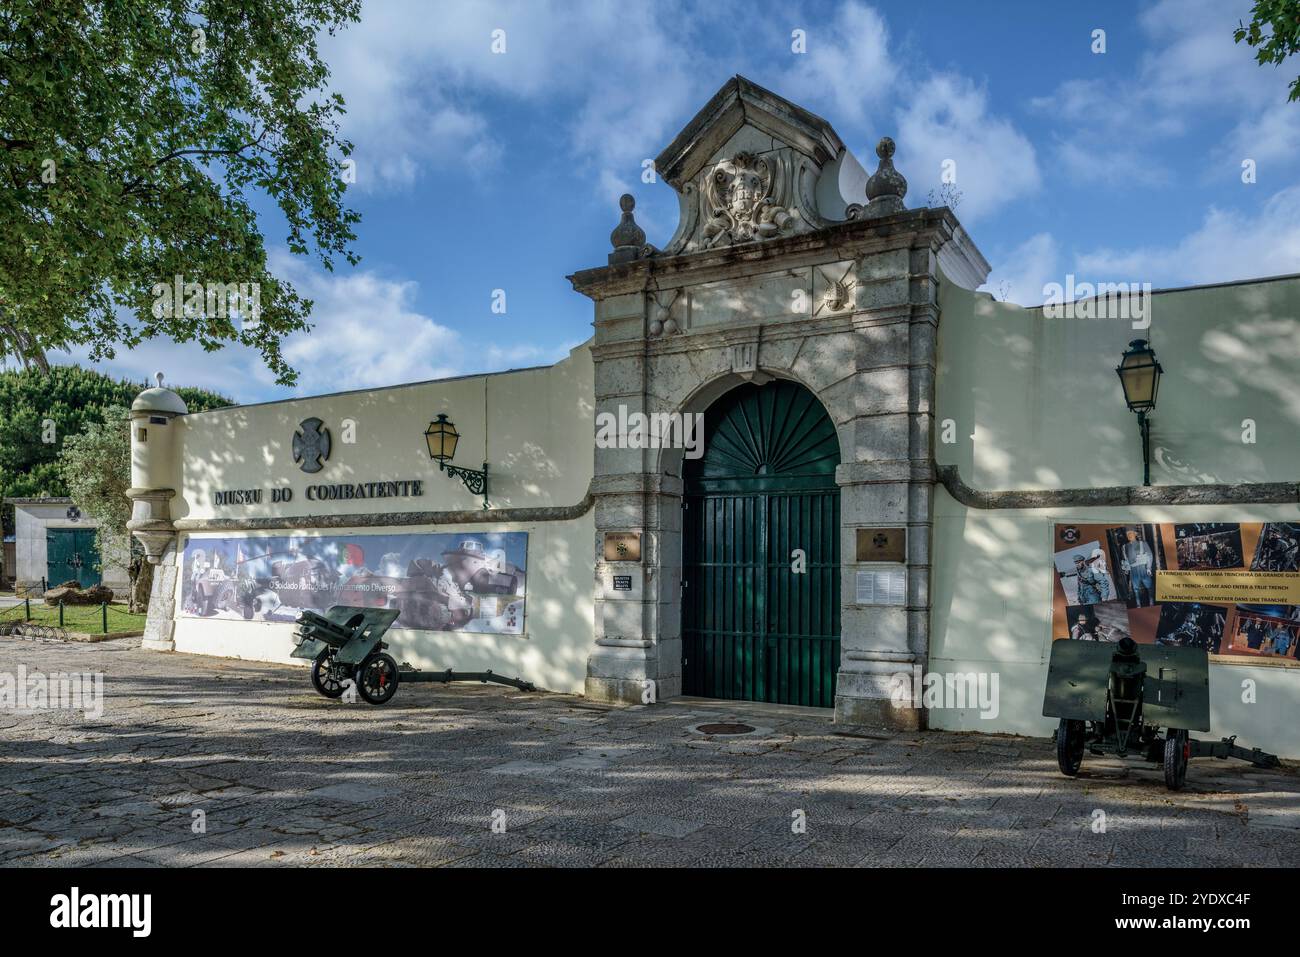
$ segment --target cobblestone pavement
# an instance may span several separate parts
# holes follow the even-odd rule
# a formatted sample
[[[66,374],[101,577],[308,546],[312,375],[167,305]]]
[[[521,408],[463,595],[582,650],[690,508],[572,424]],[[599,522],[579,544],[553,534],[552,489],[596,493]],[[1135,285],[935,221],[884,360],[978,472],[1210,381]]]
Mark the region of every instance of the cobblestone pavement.
[[[632,709],[606,709],[573,697],[478,685],[408,685],[384,708],[326,700],[313,693],[303,668],[142,651],[132,639],[89,645],[0,638],[0,673],[103,671],[106,709],[98,720],[68,711],[0,712],[0,862],[7,866],[375,865],[382,866],[926,866],[1300,865],[1300,774],[1209,760],[1193,762],[1186,791],[1171,795],[1154,766],[1089,757],[1077,781],[1060,776],[1048,740],[938,733],[845,737],[818,712],[695,700]],[[691,729],[729,716],[758,726],[748,737],[708,737]]]

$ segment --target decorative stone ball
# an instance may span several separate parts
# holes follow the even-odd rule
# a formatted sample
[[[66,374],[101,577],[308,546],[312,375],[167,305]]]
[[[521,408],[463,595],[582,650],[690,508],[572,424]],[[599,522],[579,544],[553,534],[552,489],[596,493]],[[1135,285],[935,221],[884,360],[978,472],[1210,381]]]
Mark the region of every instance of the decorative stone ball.
[[[646,239],[645,232],[635,223],[633,211],[635,206],[635,198],[630,194],[623,194],[620,198],[619,203],[622,213],[620,223],[615,227],[610,236],[611,244],[616,250],[623,249],[631,249],[639,251],[644,244]]]
[[[652,319],[649,324],[649,334],[653,337],[657,337],[663,334],[664,328],[664,323],[657,319]]]
[[[662,327],[665,334],[672,334],[676,332],[678,328],[678,324],[674,318],[670,317],[662,322]]]

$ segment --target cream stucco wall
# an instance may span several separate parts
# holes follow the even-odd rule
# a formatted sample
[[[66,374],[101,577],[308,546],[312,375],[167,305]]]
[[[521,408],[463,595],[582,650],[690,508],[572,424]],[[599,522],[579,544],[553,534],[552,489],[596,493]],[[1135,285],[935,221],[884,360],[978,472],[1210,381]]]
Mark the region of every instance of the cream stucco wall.
[[[1155,294],[1152,326],[1144,332],[1120,320],[1045,319],[1040,309],[1026,309],[945,283],[942,290],[935,422],[941,438],[946,418],[955,421],[955,443],[936,442],[936,461],[958,466],[964,482],[981,491],[1134,485],[1141,482],[1140,446],[1134,415],[1126,410],[1114,368],[1129,339],[1148,336],[1166,371],[1152,425],[1152,483],[1160,484],[1300,481],[1300,280],[1292,279]],[[999,673],[1000,713],[989,721],[972,709],[931,711],[931,727],[1048,735],[1056,723],[1040,715],[1051,641],[1053,524],[1059,523],[1300,521],[1300,508],[1295,505],[1028,509],[968,509],[939,488],[934,512],[930,671]],[[1214,660],[1210,668],[1212,726],[1216,734],[1239,734],[1241,743],[1300,758],[1300,668]],[[1254,419],[1258,443],[1242,444],[1242,422]],[[1243,680],[1255,682],[1256,703],[1242,703]]]
[[[182,477],[180,493],[170,506],[182,532],[178,547],[207,538],[516,531],[528,533],[525,634],[508,635],[392,629],[388,639],[393,656],[418,668],[494,671],[524,678],[553,691],[581,691],[592,636],[594,523],[591,511],[563,520],[348,526],[314,524],[308,516],[480,510],[483,500],[440,472],[429,457],[423,433],[438,413],[446,412],[461,434],[454,464],[477,469],[487,460],[490,468],[489,501],[493,510],[577,506],[587,494],[593,473],[593,375],[589,349],[584,344],[555,366],[277,402],[181,416],[176,421]],[[291,624],[180,616],[182,577],[177,577],[174,601],[178,612],[174,633],[176,651],[288,662],[293,645]],[[380,499],[311,501],[305,492],[309,485],[421,479],[421,496]],[[292,440],[301,420],[319,417],[331,433],[332,451],[321,472],[306,475],[293,461]],[[212,519],[261,519],[285,517],[290,528],[246,530],[192,528]],[[263,488],[265,501],[252,505],[215,505],[214,491]],[[292,488],[292,502],[271,504],[264,490]],[[347,421],[354,423],[354,442],[346,442]]]
[[[193,519],[344,514],[365,511],[418,511],[478,508],[483,503],[459,482],[440,476],[427,451],[424,433],[438,413],[446,413],[461,435],[453,464],[478,469],[486,460],[490,467],[489,502],[494,509],[576,504],[586,493],[592,474],[592,367],[589,349],[584,344],[555,366],[282,401],[188,415],[178,419],[183,474],[181,495],[171,503],[173,519]],[[423,496],[365,502],[354,500],[308,501],[307,485],[399,480],[426,479]],[[331,431],[332,452],[322,471],[307,475],[293,462],[292,439],[302,419],[319,417]],[[285,505],[213,506],[213,491],[286,485],[294,490],[293,500]],[[355,422],[355,442],[345,442],[344,420]]]
[[[1136,417],[1126,409],[1115,368],[1130,339],[1148,338],[1165,370],[1151,426],[1152,484],[1260,482],[1300,479],[1300,277],[1155,293],[1151,298],[1151,327],[1144,330],[1120,319],[1047,319],[1040,308],[1028,309],[942,282],[939,295],[941,313],[936,390],[937,431],[942,435],[944,419],[954,420],[956,442],[936,441],[937,462],[958,465],[966,483],[978,489],[1074,488],[1141,484],[1142,468]],[[1255,420],[1257,442],[1242,443],[1243,421]]]

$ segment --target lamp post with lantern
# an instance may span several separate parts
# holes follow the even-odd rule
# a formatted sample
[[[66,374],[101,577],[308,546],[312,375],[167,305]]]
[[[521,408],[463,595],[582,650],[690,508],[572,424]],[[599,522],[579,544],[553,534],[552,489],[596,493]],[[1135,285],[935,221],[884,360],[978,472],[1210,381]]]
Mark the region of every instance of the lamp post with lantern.
[[[1149,414],[1155,408],[1160,380],[1163,370],[1148,342],[1144,338],[1130,341],[1129,347],[1122,355],[1120,363],[1116,370],[1121,382],[1128,409],[1138,415],[1142,444],[1144,471],[1143,486],[1150,486],[1150,435]]]

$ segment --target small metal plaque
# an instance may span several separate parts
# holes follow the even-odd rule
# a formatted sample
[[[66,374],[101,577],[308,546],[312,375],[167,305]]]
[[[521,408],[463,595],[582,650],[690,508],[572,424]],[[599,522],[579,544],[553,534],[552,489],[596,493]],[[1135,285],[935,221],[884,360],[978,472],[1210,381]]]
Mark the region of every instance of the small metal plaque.
[[[857,570],[855,578],[855,603],[861,605],[890,605],[901,606],[906,604],[906,569],[896,570]]]
[[[902,527],[890,527],[888,528],[857,528],[856,533],[856,562],[881,562],[906,563],[906,529]]]
[[[608,562],[641,562],[641,534],[633,532],[606,532],[604,536],[604,559]]]
[[[632,575],[612,575],[613,589],[617,591],[621,590],[628,591],[632,590]]]

